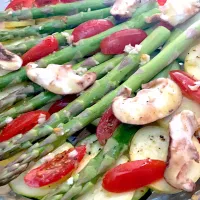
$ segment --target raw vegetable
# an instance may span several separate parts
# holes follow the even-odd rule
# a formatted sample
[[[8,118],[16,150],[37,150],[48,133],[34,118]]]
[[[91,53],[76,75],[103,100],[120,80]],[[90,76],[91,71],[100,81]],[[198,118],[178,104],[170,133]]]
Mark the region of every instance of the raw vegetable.
[[[100,19],[98,20],[91,20],[84,23],[83,23],[74,29],[72,33],[73,41],[74,42],[78,42],[79,40],[91,37],[100,33],[107,30],[108,29],[113,27],[115,25],[109,20]]]
[[[57,37],[51,36],[49,36],[40,42],[40,43],[33,47],[27,52],[22,56],[23,63],[23,67],[24,66],[30,62],[33,62],[38,60],[42,58],[43,57],[47,56],[52,53],[59,50],[59,43],[56,38]]]
[[[120,124],[121,123],[114,115],[112,111],[112,107],[108,108],[102,116],[99,123],[97,127],[96,133],[98,140],[99,141],[101,145],[105,145],[107,141],[113,134],[116,129]]]
[[[120,165],[108,171],[104,176],[102,185],[106,190],[111,192],[120,193],[129,191],[134,190],[147,185],[160,179],[163,178],[164,172],[166,167],[166,163],[162,161],[156,160],[147,159],[145,160],[141,160],[129,162]]]
[[[86,151],[86,147],[84,144],[83,146],[79,146],[74,148],[71,148],[68,150],[56,155],[54,158],[46,162],[40,166],[30,171],[25,175],[24,180],[27,185],[31,187],[37,188],[45,186],[53,183],[71,174],[73,170],[75,170],[77,166],[81,161],[85,155]]]
[[[39,123],[44,123],[50,116],[51,115],[47,112],[38,110],[39,111],[34,111],[23,114],[14,120],[10,117],[7,118],[7,121],[12,121],[7,123],[9,124],[2,130],[2,131],[0,135],[0,142],[2,142],[7,140],[19,134],[24,134],[31,129],[36,125]],[[11,120],[8,119],[11,118]]]
[[[6,10],[10,10],[10,9],[14,10],[14,11],[23,9],[24,8],[32,8],[34,4],[34,0],[12,0],[8,5],[6,8]]]
[[[134,47],[136,44],[140,44],[147,36],[147,35],[143,30],[137,29],[125,29],[112,34],[101,41],[101,45],[100,45],[102,53],[108,55],[116,54],[120,54],[124,53],[124,50],[126,45],[130,45]]]

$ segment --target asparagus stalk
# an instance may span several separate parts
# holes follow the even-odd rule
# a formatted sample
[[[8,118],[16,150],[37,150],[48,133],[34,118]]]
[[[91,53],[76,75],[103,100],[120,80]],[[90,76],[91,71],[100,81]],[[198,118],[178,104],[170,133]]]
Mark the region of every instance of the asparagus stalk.
[[[55,16],[70,15],[84,11],[84,12],[88,10],[89,9],[96,10],[105,8],[111,6],[114,2],[114,0],[104,1],[106,0],[94,0],[96,1],[90,0],[86,0],[82,1],[68,4],[60,4],[47,6],[39,8],[35,8],[10,12],[10,11],[1,12],[0,15],[0,20],[1,22],[6,21],[14,21],[32,19],[45,18]]]
[[[125,87],[129,87],[131,88],[135,86],[135,74],[119,87],[106,95],[99,102],[83,111],[82,113],[75,117],[70,121],[66,124],[61,124],[54,130],[51,126],[47,126],[48,131],[54,131],[58,133],[53,133],[40,143],[36,143],[31,147],[15,161],[4,169],[0,175],[0,185],[5,184],[16,177],[26,169],[31,161],[48,153],[58,146],[62,144],[68,137],[77,131],[81,129],[102,115],[105,110],[111,103],[114,97],[118,95],[121,90]],[[149,54],[152,52],[165,42],[169,37],[170,33],[167,29],[163,27],[159,27],[149,36],[143,41],[142,46],[141,52],[138,54],[130,54],[124,58],[122,62],[115,68],[116,75],[109,77],[112,79],[105,79],[106,81],[103,85],[103,87],[110,86],[109,83],[111,80],[117,83],[117,77],[121,77],[124,74],[126,77],[126,73],[121,73],[124,71],[131,72],[137,69],[137,65],[139,64],[140,60],[140,54],[145,53]],[[33,133],[28,135],[32,138],[23,145],[30,145],[32,139],[35,139],[35,135],[37,138],[38,136],[36,132],[31,132]],[[16,144],[12,152],[18,151],[21,146]],[[159,61],[156,66],[158,71],[166,66],[159,65]],[[50,121],[53,125],[54,119],[57,115],[55,114],[53,118],[52,117]],[[64,112],[65,108],[61,112],[65,113],[65,119],[69,112]],[[5,156],[11,155],[10,151],[7,155],[1,155],[1,159]],[[85,101],[81,101],[78,105],[80,106]],[[44,132],[41,132],[40,137],[43,137]],[[97,96],[101,91],[96,90]],[[151,70],[152,66],[149,66],[147,70]],[[85,93],[87,98],[89,95]],[[9,146],[9,144],[5,144],[5,146]],[[152,45],[152,40],[154,42]],[[152,78],[151,76],[147,78]],[[139,85],[137,88],[141,87]]]
[[[48,103],[54,102],[54,101],[62,98],[62,96],[61,95],[57,95],[53,93],[46,91],[45,91],[31,99],[29,99],[27,100],[29,101],[21,102],[15,106],[14,106],[8,110],[5,111],[0,114],[0,128],[4,127],[7,123],[6,124],[7,118],[8,116],[14,118],[15,118],[20,114],[40,108],[44,106]],[[95,67],[88,71],[93,72],[95,72],[97,76],[97,80],[101,78],[114,68],[122,59],[124,55],[119,55],[121,56],[117,56],[111,60]],[[78,114],[82,111],[81,109]],[[99,55],[101,54],[96,54]],[[91,101],[93,100],[92,98]],[[111,65],[110,63],[111,61]]]
[[[21,43],[6,45],[5,48],[14,53],[19,55],[23,55],[25,53],[30,49],[42,41],[45,38],[31,38],[31,39],[23,41],[19,42]],[[54,36],[57,40],[59,44],[60,47],[63,46],[67,45],[68,43],[66,36],[65,38],[65,33],[71,34],[72,30],[67,30],[62,33],[55,33]]]
[[[115,162],[128,148],[128,146],[137,128],[136,126],[131,126],[123,124],[115,131],[113,137],[108,140],[106,145],[97,156],[90,160],[90,161],[83,170],[79,173],[77,177],[74,181],[73,185],[68,185],[67,182],[64,183],[43,199],[45,200],[49,199],[56,200],[70,200],[85,193],[87,191],[94,185],[90,182],[93,182],[94,184],[94,180],[98,179],[98,177],[104,174],[109,168],[113,166]],[[172,64],[168,66],[165,70],[166,73],[160,72],[158,77],[163,77],[161,76],[167,77],[169,73],[169,72],[172,68],[176,67],[176,63],[172,63]],[[131,127],[133,130],[131,131],[127,129]],[[141,194],[138,190],[138,194],[135,198]],[[123,143],[124,147],[121,146],[121,140]],[[122,139],[124,136],[125,142]],[[145,189],[146,192],[149,189]]]
[[[87,39],[81,40],[77,46],[70,46],[44,58],[43,58],[36,62],[37,65],[38,63],[38,67],[45,67],[49,64],[53,63],[56,64],[60,64],[68,62],[73,59],[77,59],[82,58],[98,49],[102,40],[103,39],[113,33],[124,29],[131,28],[145,28],[146,25],[147,27],[146,18],[151,16],[154,14],[159,13],[159,9],[153,9],[128,21],[114,27],[97,35]],[[0,89],[1,89],[9,85],[12,85],[28,80],[25,69],[23,68],[16,72],[0,77]]]
[[[1,95],[2,97],[0,100],[0,111],[4,110],[9,107],[11,106],[18,101],[22,100],[31,95],[33,95],[43,91],[43,88],[33,83],[21,83],[23,84],[19,84],[11,88],[9,88],[4,91],[0,93],[0,97]],[[4,94],[8,93],[7,94],[9,95],[2,95]]]
[[[50,22],[45,23],[41,25],[35,25],[30,27],[26,27],[21,29],[16,29],[8,31],[0,31],[0,42],[20,37],[24,37],[41,34],[51,34],[56,32],[60,32],[67,29],[70,29],[82,23],[91,19],[101,19],[110,16],[110,8],[103,8],[105,9],[95,11],[78,13],[78,14],[72,16],[64,17],[63,15],[63,18],[59,20],[54,20]]]

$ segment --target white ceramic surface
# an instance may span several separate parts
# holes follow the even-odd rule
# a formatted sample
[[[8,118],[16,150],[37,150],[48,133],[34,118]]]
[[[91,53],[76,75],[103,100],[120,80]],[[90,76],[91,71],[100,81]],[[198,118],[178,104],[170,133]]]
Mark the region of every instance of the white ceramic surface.
[[[4,10],[9,1],[10,0],[0,0],[0,11]]]

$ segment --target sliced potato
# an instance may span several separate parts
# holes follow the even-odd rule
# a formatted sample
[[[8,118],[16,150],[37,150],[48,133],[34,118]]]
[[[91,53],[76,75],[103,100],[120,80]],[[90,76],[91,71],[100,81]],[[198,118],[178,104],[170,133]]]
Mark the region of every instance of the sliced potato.
[[[189,110],[193,112],[194,112],[195,115],[197,119],[200,118],[200,104],[196,103],[196,102],[185,97],[183,97],[182,102],[180,106],[174,113],[167,117],[157,121],[157,122],[161,127],[168,128],[169,124],[169,123],[174,115],[178,114],[179,113],[184,110]]]
[[[131,161],[147,159],[148,158],[158,160],[167,161],[168,154],[169,140],[169,134],[168,130],[158,126],[148,126],[141,128],[135,135],[131,143],[130,152],[130,157]],[[176,193],[180,191],[178,190],[177,190],[169,185],[164,179],[161,180],[156,182],[149,185],[148,187],[149,187],[158,192],[165,193]]]
[[[19,28],[29,26],[35,25],[35,20],[25,20],[23,21],[16,21],[4,22],[4,27],[8,29]]]
[[[134,191],[123,193],[120,194],[116,193],[107,192],[107,191],[103,189],[102,184],[102,180],[99,180],[95,186],[94,186],[92,190],[88,191],[88,192],[77,199],[78,200],[131,200],[134,194]],[[123,156],[118,160],[116,165],[117,165],[128,162],[128,158],[125,156]]]
[[[198,41],[198,44],[192,47],[189,51],[185,59],[185,62],[184,67],[185,71],[189,73],[190,75],[194,77],[198,80],[200,80],[200,41]]]

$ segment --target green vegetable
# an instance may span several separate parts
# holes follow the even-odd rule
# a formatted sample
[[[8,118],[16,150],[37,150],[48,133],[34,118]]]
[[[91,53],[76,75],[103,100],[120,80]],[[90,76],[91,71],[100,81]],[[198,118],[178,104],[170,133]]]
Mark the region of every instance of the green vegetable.
[[[58,20],[54,20],[50,22],[45,23],[41,25],[36,25],[20,29],[16,29],[7,31],[0,31],[0,42],[20,37],[24,37],[41,34],[51,34],[56,32],[60,32],[67,29],[70,29],[78,25],[91,19],[101,19],[110,16],[110,8],[106,8],[104,9],[95,11],[78,13],[78,14],[71,16],[61,18],[63,19]]]
[[[90,0],[86,0],[82,1],[68,4],[60,4],[47,6],[39,8],[24,9],[11,12],[9,11],[0,12],[0,22],[7,21],[16,21],[21,20],[32,19],[45,18],[55,16],[70,15],[78,13],[82,11],[87,11],[88,9],[95,10],[102,9],[112,5],[115,2],[112,0],[108,1],[100,0],[94,0],[96,1]]]
[[[53,54],[43,58],[36,62],[36,65],[37,63],[39,67],[45,67],[52,63],[57,64],[62,64],[70,61],[73,59],[77,59],[82,58],[98,49],[102,40],[103,39],[111,34],[120,30],[121,30],[129,28],[144,28],[147,24],[145,20],[148,17],[159,12],[158,9],[153,9],[128,21],[114,27],[97,35],[87,39],[81,40],[77,46],[70,46],[59,51]],[[13,85],[27,80],[28,78],[27,79],[25,68],[23,68],[15,72],[6,75],[2,77],[0,77],[0,89],[1,89],[9,85]]]
[[[68,137],[77,131],[83,128],[90,123],[102,115],[102,114],[108,107],[111,103],[114,97],[115,97],[126,87],[132,88],[134,92],[139,88],[141,83],[137,79],[137,83],[135,80],[138,74],[137,71],[126,81],[120,86],[105,96],[97,103],[91,107],[85,109],[82,113],[75,117],[70,121],[66,124],[59,124],[58,127],[62,134],[51,133],[55,130],[51,127],[56,117],[60,115],[55,114],[50,120],[51,126],[46,126],[47,133],[41,132],[40,135],[33,131],[28,134],[32,139],[26,137],[27,142],[22,145],[15,143],[15,147],[11,152],[17,151],[21,147],[26,146],[30,146],[33,139],[34,140],[45,135],[52,134],[40,143],[36,143],[30,148],[17,160],[9,166],[5,167],[0,176],[0,184],[2,185],[8,182],[17,176],[21,173],[26,169],[29,162],[51,151],[59,145],[63,143],[66,139]],[[162,45],[169,37],[170,33],[167,29],[163,27],[159,27],[149,36],[142,42],[142,48],[139,54],[130,54],[124,58],[122,62],[112,71],[116,72],[111,76],[108,75],[109,78],[104,84],[108,85],[108,81],[112,81],[117,82],[117,78],[121,77],[124,73],[125,77],[127,74],[136,70],[139,63],[141,54],[145,53],[149,54]],[[145,65],[138,70],[145,69],[148,70],[144,74],[146,82],[152,78],[152,74],[148,72],[149,70],[156,67],[156,72],[159,71],[165,67],[165,62],[161,66],[159,62],[154,66],[150,65]],[[1,159],[5,157],[10,155],[11,151],[4,155],[5,151],[1,150]],[[69,112],[64,112],[65,109],[63,109],[64,116],[67,117]],[[100,94],[100,91],[96,89],[96,93]],[[11,166],[12,168],[12,172],[9,171]],[[18,168],[13,167],[15,164]],[[89,95],[85,93],[87,98]],[[5,146],[9,146],[7,143]],[[152,40],[154,42],[152,45]]]

